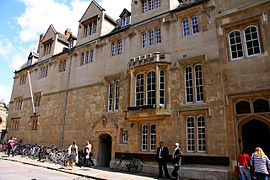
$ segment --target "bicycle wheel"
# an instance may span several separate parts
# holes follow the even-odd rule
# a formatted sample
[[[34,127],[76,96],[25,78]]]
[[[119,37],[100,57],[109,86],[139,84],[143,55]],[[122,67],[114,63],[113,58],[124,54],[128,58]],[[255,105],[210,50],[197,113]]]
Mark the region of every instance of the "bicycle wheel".
[[[136,159],[134,163],[136,164],[134,164],[135,170],[135,172],[141,172],[143,167],[143,163],[138,159]]]
[[[117,159],[114,164],[114,168],[113,166],[114,170],[115,171],[121,171],[123,167],[123,161],[121,159]]]

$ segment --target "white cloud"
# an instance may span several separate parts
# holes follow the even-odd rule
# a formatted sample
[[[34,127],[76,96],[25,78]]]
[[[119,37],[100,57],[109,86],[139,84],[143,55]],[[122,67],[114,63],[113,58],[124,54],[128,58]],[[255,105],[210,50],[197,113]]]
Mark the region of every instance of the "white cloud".
[[[117,19],[118,19],[120,14],[124,8],[125,8],[130,11],[131,7],[131,0],[117,0],[117,2],[113,0],[101,0],[103,1],[98,3],[105,9],[107,14],[116,20]]]
[[[0,84],[0,101],[4,101],[5,103],[9,103],[11,96],[11,87]]]
[[[18,19],[18,23],[21,28],[20,35],[20,39],[25,42],[33,40],[37,40],[40,34],[46,31],[50,24],[53,24],[56,30],[63,33],[66,28],[70,28],[75,35],[77,35],[78,25],[78,21],[80,20],[91,1],[87,0],[71,0],[70,6],[62,2],[66,1],[48,0],[44,1],[36,0],[22,0],[26,8],[24,13]],[[106,11],[106,13],[115,19],[119,18],[120,13],[121,13],[124,7],[130,10],[131,0],[117,0],[117,4],[114,0],[103,0],[98,2]]]
[[[12,43],[7,39],[4,39],[0,41],[0,58],[5,56],[11,52],[11,50],[13,47]]]

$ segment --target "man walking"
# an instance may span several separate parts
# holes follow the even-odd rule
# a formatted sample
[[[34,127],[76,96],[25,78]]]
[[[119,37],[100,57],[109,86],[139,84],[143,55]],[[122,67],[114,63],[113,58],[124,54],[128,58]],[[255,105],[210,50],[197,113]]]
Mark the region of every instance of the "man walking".
[[[174,167],[173,172],[170,174],[175,177],[176,177],[176,180],[179,180],[179,169],[181,165],[182,152],[180,148],[179,147],[179,143],[175,143],[174,145],[174,149],[175,148],[173,153],[172,156],[172,163]]]
[[[159,146],[157,149],[157,160],[159,167],[159,178],[161,178],[163,174],[162,167],[163,169],[165,174],[167,178],[170,178],[167,167],[167,162],[169,154],[169,151],[167,147],[165,146],[164,145],[162,141],[161,143],[160,141]]]

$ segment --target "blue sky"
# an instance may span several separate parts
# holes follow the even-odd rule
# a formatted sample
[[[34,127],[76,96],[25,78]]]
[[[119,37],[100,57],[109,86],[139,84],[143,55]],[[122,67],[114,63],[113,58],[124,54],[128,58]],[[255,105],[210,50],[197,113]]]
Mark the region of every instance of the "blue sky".
[[[1,23],[0,32],[0,101],[9,102],[10,100],[13,83],[14,71],[19,69],[26,61],[30,51],[36,51],[40,33],[45,33],[50,24],[53,24],[57,31],[63,33],[66,28],[70,28],[75,36],[77,33],[78,22],[87,8],[91,1],[92,0],[0,0],[0,25]],[[117,4],[114,0],[96,0],[107,11],[105,12],[115,19],[117,19],[124,7],[130,10],[131,0],[117,0]]]

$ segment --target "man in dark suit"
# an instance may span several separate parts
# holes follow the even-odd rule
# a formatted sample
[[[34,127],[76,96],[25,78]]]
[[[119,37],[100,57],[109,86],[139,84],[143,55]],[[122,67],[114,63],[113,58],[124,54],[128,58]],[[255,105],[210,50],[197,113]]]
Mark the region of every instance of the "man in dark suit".
[[[172,163],[174,167],[174,168],[171,174],[172,176],[176,177],[176,180],[179,180],[180,177],[179,176],[180,172],[179,174],[179,169],[181,165],[182,156],[182,152],[180,148],[179,147],[179,143],[175,143],[174,146],[175,149],[172,155]]]
[[[163,173],[162,168],[163,167],[164,172],[167,178],[170,178],[167,167],[167,163],[169,154],[169,152],[168,148],[164,146],[163,142],[160,142],[159,145],[160,147],[157,148],[157,160],[159,167],[159,177],[162,177]]]

